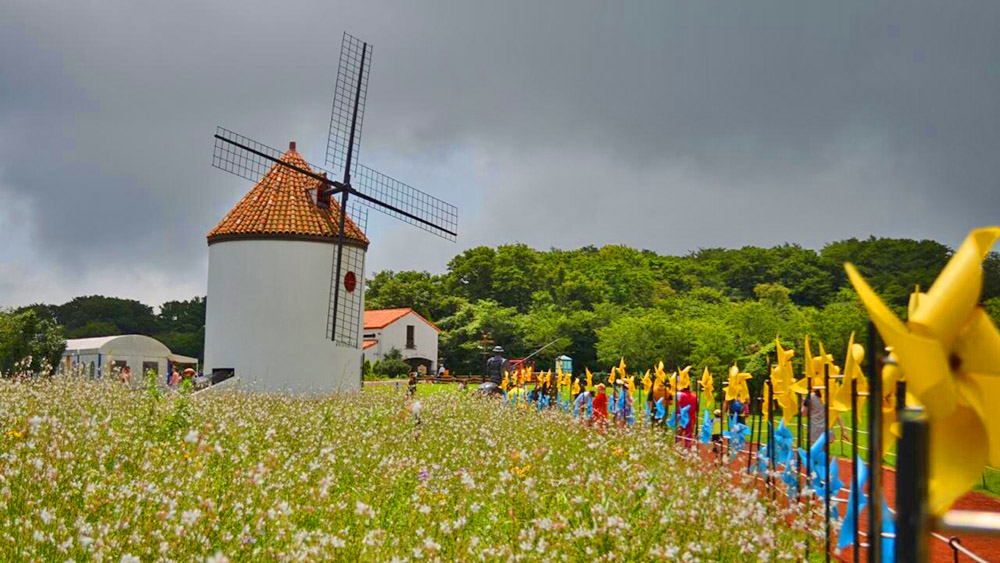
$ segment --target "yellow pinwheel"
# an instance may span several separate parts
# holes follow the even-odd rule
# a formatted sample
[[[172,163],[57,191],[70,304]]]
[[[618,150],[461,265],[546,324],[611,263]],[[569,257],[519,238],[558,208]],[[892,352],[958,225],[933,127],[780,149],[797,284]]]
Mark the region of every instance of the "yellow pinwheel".
[[[901,435],[901,428],[897,421],[897,415],[896,384],[900,379],[902,375],[899,370],[895,356],[890,353],[889,359],[883,367],[881,375],[882,379],[882,421],[883,455],[887,454]],[[914,404],[918,401],[907,393],[907,404]]]
[[[657,367],[656,366],[655,373],[655,383],[661,384],[661,385],[666,383],[667,376],[661,361]]]
[[[743,402],[748,402],[750,399],[748,386],[746,381],[752,378],[751,374],[739,371],[738,365],[734,363],[729,370],[729,376],[728,385],[723,388],[726,401],[731,401],[735,399],[739,399]]]
[[[585,367],[586,383],[586,390],[590,392],[593,388],[593,376],[589,369],[590,368]]]
[[[704,369],[703,374],[699,382],[701,391],[702,403],[707,403],[705,406],[710,409],[714,406],[714,382],[707,365]]]
[[[689,365],[682,369],[678,368],[678,389],[680,390],[687,389],[691,387],[691,383],[690,372],[692,366]]]
[[[626,364],[623,357],[621,357],[620,362],[618,366],[618,371],[620,376],[623,377],[626,375]]]
[[[793,349],[784,350],[779,338],[775,339],[778,364],[771,373],[772,390],[782,411],[782,416],[786,424],[790,424],[798,411],[798,403],[793,390],[795,384],[793,368],[791,361],[795,353]]]
[[[956,499],[972,487],[986,464],[1000,465],[1000,421],[993,406],[1000,402],[1000,333],[982,308],[977,305],[982,292],[983,276],[981,264],[1000,235],[1000,226],[973,230],[955,253],[927,292],[911,300],[913,310],[906,323],[902,322],[879,298],[853,265],[845,264],[848,275],[883,339],[892,348],[910,393],[924,406],[929,420],[931,453],[929,493],[932,512],[939,515],[946,511]]]
[[[507,391],[509,386],[510,380],[508,371],[504,371],[504,375],[500,386],[503,391]]]
[[[803,395],[809,394],[810,382],[813,388],[822,387],[823,383],[823,376],[822,369],[823,361],[820,356],[813,356],[808,335],[806,335],[804,345],[804,355],[803,359],[804,369],[804,377],[793,384],[792,388],[793,392]]]
[[[573,381],[572,388],[572,394],[577,396],[580,392],[580,384],[579,379]]]
[[[615,384],[616,378],[616,367],[612,367],[609,372],[608,381],[609,385],[613,386]]]
[[[634,395],[635,391],[635,375],[633,375],[628,378],[627,379],[627,386],[629,394],[630,394]]]
[[[863,346],[854,342],[855,335],[852,331],[849,340],[847,354],[845,361],[844,377],[836,394],[830,394],[833,398],[830,404],[830,409],[837,412],[837,418],[842,413],[851,411],[851,380],[855,381],[856,390],[858,394],[856,407],[860,413],[863,406],[865,397],[868,392],[868,383],[860,364],[864,361],[865,350]]]
[[[647,369],[641,381],[642,383],[644,393],[648,394],[653,384],[652,380],[650,376],[650,371]]]

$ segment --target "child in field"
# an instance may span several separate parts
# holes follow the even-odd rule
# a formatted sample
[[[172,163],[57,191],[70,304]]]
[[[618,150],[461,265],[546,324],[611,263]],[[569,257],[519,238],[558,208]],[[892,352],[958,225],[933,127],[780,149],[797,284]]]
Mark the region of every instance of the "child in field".
[[[417,385],[417,381],[416,372],[412,372],[409,377],[407,391],[407,399],[411,399],[415,396]]]
[[[584,390],[576,396],[573,405],[573,413],[574,417],[578,417],[585,418],[587,409],[588,402],[591,397],[591,392]]]
[[[602,425],[607,422],[608,412],[608,397],[605,393],[605,386],[599,383],[596,387],[596,393],[592,405],[592,414],[591,421]]]
[[[722,429],[722,414],[719,409],[715,409],[713,413],[713,431],[711,439],[713,446],[713,453],[717,454],[721,454],[723,442]],[[714,431],[717,426],[718,428],[718,432]]]

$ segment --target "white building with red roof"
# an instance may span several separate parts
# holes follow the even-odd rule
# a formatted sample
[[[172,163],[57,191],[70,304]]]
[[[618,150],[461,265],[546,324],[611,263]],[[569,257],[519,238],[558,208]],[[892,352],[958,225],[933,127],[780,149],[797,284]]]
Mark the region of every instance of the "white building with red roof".
[[[360,389],[362,362],[361,338],[354,346],[335,343],[329,338],[328,323],[331,295],[331,273],[338,246],[340,211],[338,203],[319,196],[320,181],[277,164],[265,174],[208,235],[209,256],[205,348],[205,372],[234,371],[242,387],[252,390],[307,393]],[[345,221],[344,264],[362,264],[370,241],[348,216]],[[363,311],[363,288],[353,280],[364,279],[364,272],[347,269],[338,281],[347,292],[362,291],[360,307]],[[281,159],[303,169],[310,168],[297,151],[293,142]]]
[[[415,370],[419,370],[422,365],[430,375],[435,373],[438,365],[438,338],[440,331],[438,327],[411,308],[397,308],[365,311],[363,331],[363,350],[365,359],[373,362],[381,359],[393,349],[397,349],[401,353],[404,360]]]

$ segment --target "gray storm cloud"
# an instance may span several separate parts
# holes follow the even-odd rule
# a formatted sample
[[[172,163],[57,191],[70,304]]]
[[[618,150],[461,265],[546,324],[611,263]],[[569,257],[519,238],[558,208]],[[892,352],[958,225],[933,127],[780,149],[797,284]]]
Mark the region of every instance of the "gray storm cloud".
[[[372,268],[440,268],[465,246],[522,241],[541,248],[617,242],[676,254],[707,246],[799,242],[811,247],[849,236],[903,236],[955,243],[973,226],[998,222],[1000,162],[1000,4],[948,5],[912,2],[891,7],[864,3],[631,3],[533,2],[309,3],[248,5],[236,2],[0,2],[0,269],[0,304],[9,305],[97,292],[140,298],[152,304],[205,291],[206,233],[250,186],[209,166],[214,125],[221,124],[277,147],[295,138],[311,160],[322,158],[341,34],[345,29],[375,44],[361,161],[461,206],[460,242],[457,248],[387,220],[373,222]]]

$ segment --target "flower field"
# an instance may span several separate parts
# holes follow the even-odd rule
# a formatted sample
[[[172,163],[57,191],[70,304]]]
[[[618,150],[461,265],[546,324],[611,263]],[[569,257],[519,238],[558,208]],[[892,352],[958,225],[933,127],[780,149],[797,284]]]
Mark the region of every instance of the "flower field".
[[[402,392],[386,389],[312,399],[230,393],[189,396],[126,390],[114,383],[58,378],[35,383],[0,382],[0,542],[2,559],[59,561],[416,560],[637,560],[730,561],[791,560],[801,555],[805,536],[785,522],[802,520],[767,502],[729,470],[675,448],[666,433],[641,427],[595,431],[560,412],[513,408],[460,391],[436,392],[409,409]]]

